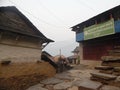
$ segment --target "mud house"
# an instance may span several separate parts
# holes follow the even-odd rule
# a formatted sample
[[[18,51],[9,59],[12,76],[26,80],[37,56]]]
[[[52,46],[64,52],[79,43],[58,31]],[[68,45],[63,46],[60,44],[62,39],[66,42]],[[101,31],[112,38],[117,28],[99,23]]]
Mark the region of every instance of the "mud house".
[[[12,6],[7,6],[9,7],[0,7],[0,60],[6,60],[8,59],[12,61],[16,61],[20,62],[25,61],[33,61],[40,60],[42,48],[44,47],[43,44],[46,45],[51,42],[53,42],[53,40],[49,39],[45,36],[32,24],[28,18],[21,13],[16,7]]]
[[[101,62],[101,57],[106,55],[117,46],[120,46],[120,5],[118,6],[117,6],[100,14],[89,19],[72,27],[72,32],[73,30],[76,34],[76,40],[79,44],[80,56],[81,63],[87,64],[91,64],[95,63],[95,65],[100,62]]]

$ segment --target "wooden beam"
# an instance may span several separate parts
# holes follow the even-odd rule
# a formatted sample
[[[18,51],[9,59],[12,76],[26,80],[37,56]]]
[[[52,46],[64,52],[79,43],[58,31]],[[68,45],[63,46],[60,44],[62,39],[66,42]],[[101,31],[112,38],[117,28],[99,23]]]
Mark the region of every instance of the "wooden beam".
[[[50,43],[48,42],[44,45],[42,45],[42,49],[43,49]]]

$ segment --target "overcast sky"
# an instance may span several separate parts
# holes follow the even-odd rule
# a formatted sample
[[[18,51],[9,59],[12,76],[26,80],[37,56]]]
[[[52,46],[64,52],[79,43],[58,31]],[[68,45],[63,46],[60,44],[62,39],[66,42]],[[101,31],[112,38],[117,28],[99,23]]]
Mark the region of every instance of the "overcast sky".
[[[100,13],[118,5],[120,5],[120,0],[0,0],[0,5],[3,6],[13,5],[17,7],[23,14],[27,16],[34,25],[45,35],[49,38],[50,38],[56,41],[61,41],[69,39],[75,38],[75,33],[71,31],[71,27],[94,16]]]

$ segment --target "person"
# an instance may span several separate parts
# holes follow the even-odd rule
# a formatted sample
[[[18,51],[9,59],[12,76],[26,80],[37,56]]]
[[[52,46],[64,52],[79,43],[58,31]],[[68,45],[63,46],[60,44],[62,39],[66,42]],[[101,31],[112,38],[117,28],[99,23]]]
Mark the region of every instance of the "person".
[[[58,60],[57,64],[58,66],[58,72],[63,72],[63,66],[64,68],[63,63],[63,61],[61,57],[59,57]]]
[[[76,64],[80,64],[80,56],[78,56],[77,61],[78,59],[78,63]]]

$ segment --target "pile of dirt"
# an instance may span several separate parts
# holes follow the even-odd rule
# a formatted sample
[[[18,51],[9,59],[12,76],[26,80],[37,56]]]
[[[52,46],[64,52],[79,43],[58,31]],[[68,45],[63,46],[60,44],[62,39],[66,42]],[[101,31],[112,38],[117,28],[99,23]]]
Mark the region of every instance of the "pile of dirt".
[[[38,83],[42,80],[46,78],[54,76],[56,72],[55,68],[52,66],[47,62],[44,62],[40,63],[11,63],[10,65],[4,66],[0,65],[0,90],[24,90],[28,88],[29,86],[34,85]]]

